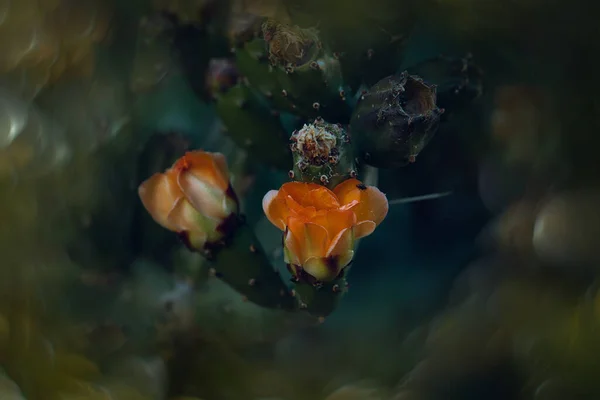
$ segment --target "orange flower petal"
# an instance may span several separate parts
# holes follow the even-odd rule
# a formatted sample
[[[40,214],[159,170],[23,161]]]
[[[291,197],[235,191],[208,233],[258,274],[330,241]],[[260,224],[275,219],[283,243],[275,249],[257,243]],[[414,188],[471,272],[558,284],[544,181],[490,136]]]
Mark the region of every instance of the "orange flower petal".
[[[329,208],[335,208],[339,207],[339,203],[335,194],[323,186],[314,183],[294,182],[287,182],[280,189],[285,196],[290,196],[299,204],[306,207],[312,206],[318,209]]]
[[[212,153],[213,160],[223,179],[223,180],[227,182],[227,185],[229,185],[230,178],[227,160],[225,156],[221,153]]]
[[[312,223],[308,223],[304,220],[293,216],[288,218],[287,224],[292,236],[297,240],[297,248],[293,249],[288,249],[296,254],[293,255],[299,260],[302,266],[305,260],[312,256],[323,257],[327,248],[328,235],[326,230],[321,226]]]
[[[290,214],[288,209],[285,203],[279,195],[279,191],[275,190],[270,190],[272,191],[267,192],[263,198],[262,204],[264,212],[270,222],[281,230],[285,232],[287,219]]]
[[[373,221],[377,226],[384,220],[387,215],[389,208],[388,202],[386,196],[377,187],[369,186],[365,190],[361,190],[361,198],[360,203],[357,208],[354,209],[356,213],[358,222],[367,221]]]
[[[218,188],[208,183],[204,180],[204,176],[192,173],[191,170],[181,170],[178,176],[178,183],[186,198],[193,206],[197,211],[207,217],[215,219],[221,219],[226,217],[234,211],[228,203],[226,193]]]
[[[225,192],[229,186],[229,176],[227,171],[226,162],[222,154],[217,155],[202,151],[188,152],[175,163],[173,169],[180,171],[186,171],[193,175],[202,181],[218,190]]]
[[[321,257],[325,256],[327,250],[328,244],[329,239],[327,231],[323,226],[312,223],[305,223],[305,247],[303,250],[304,258],[306,259],[312,257]]]
[[[346,266],[349,264],[353,257],[354,253],[354,237],[352,228],[347,228],[343,230],[331,241],[330,246],[327,252],[327,257],[336,257],[339,268],[336,275]]]
[[[301,265],[302,261],[299,257],[300,257],[301,253],[301,246],[298,238],[288,229],[284,234],[284,261],[289,264],[297,265]],[[301,237],[304,238],[304,232],[302,227]]]
[[[343,268],[347,266],[353,258],[354,252],[353,248],[354,244],[352,232],[352,228],[347,228],[342,231],[332,240],[326,253],[322,257],[314,256],[310,257],[305,260],[302,266],[306,272],[318,280],[326,282],[333,280],[339,275]]]
[[[301,202],[304,206],[309,207],[311,206],[317,209],[330,209],[339,208],[340,204],[336,195],[331,191],[323,186],[319,186],[319,187],[311,190],[305,195]]]
[[[357,187],[363,183],[356,179],[347,179],[341,183],[336,186],[333,191],[338,198],[341,205],[343,206],[353,202],[357,203],[361,201],[360,189]]]
[[[284,200],[287,208],[288,208],[290,215],[296,216],[305,219],[313,219],[317,212],[317,209],[314,207],[304,207],[290,196],[288,194]]]
[[[175,206],[178,200],[183,198],[183,193],[180,189],[173,175],[169,174],[157,173],[145,181],[139,186],[138,191],[139,196],[145,208],[156,222],[165,228],[174,231],[178,231],[178,227],[169,222],[169,215]]]
[[[321,257],[311,257],[306,260],[302,266],[304,271],[319,281],[323,282],[332,280],[338,275],[333,271],[337,268],[332,268],[328,265],[327,260]]]
[[[356,219],[354,212],[350,210],[335,209],[326,211],[316,216],[312,221],[313,222],[322,226],[326,229],[330,238],[337,236],[343,229],[351,228],[355,225]]]
[[[365,186],[359,181],[355,179],[348,179],[334,188],[334,191],[338,196],[342,204],[348,206],[358,201],[356,205],[350,208],[355,212],[357,219],[357,224],[367,221],[373,222],[374,226],[370,224],[364,224],[355,231],[355,238],[363,237],[373,232],[376,226],[382,222],[388,213],[389,205],[386,197],[377,187],[371,186]]]
[[[357,239],[370,235],[375,230],[377,225],[372,221],[360,221],[354,228],[354,234],[356,239]]]
[[[287,182],[282,185],[280,189],[281,195],[284,197],[291,196],[296,202],[300,202],[309,191],[313,189],[318,185],[310,183],[298,182]]]
[[[184,198],[180,198],[176,203],[174,207],[169,214],[168,220],[171,225],[177,227],[177,232],[186,232],[188,235],[188,239],[192,247],[199,249],[203,248],[208,236],[207,232],[214,232],[217,224],[216,222],[211,223],[210,226],[206,226],[208,221],[209,220],[204,220],[203,216],[197,212],[193,206]]]

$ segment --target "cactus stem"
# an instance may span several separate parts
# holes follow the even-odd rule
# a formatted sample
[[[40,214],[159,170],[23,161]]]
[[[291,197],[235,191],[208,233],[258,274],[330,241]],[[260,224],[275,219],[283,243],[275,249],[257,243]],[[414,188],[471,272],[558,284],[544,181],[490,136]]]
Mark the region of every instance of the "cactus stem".
[[[288,287],[274,270],[267,256],[257,240],[251,227],[239,221],[237,225],[223,245],[215,246],[209,260],[211,264],[208,271],[209,276],[221,279],[242,295],[245,299],[266,308],[282,308],[293,312],[297,307],[297,301],[290,296]],[[279,295],[283,290],[284,296]]]

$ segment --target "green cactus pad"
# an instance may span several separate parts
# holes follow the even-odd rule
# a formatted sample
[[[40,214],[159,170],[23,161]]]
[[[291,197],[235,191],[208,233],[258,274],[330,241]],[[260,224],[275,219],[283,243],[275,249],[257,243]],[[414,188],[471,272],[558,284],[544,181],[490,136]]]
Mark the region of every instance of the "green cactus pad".
[[[249,42],[245,43],[242,47],[235,50],[235,54],[236,66],[240,74],[249,84],[253,88],[264,96],[277,110],[294,112],[295,108],[290,101],[290,99],[282,88],[280,82],[285,82],[286,78],[285,71],[278,68],[274,68],[269,62],[267,47],[266,42],[260,38],[256,38]]]
[[[331,189],[348,178],[356,176],[356,168],[354,162],[353,149],[348,135],[341,125],[327,123],[322,119],[318,118],[313,123],[305,124],[303,128],[293,133],[290,139],[293,158],[293,168],[290,175],[296,181],[319,183]]]
[[[281,124],[279,116],[270,109],[250,88],[243,84],[238,84],[216,98],[216,110],[224,125],[228,134],[237,145],[247,150],[250,156],[259,161],[278,168],[284,169],[289,168],[291,157],[287,139],[287,134]]]
[[[344,87],[339,60],[323,46],[315,29],[305,29],[276,22],[268,19],[262,26],[262,31],[268,53],[268,58],[271,64],[284,73],[277,75],[282,92],[292,104],[296,112],[310,118],[322,116],[328,119],[347,120],[350,115],[350,106],[346,98],[348,89]]]
[[[293,292],[288,287],[281,277],[278,271],[274,270],[265,252],[253,231],[247,224],[243,223],[236,227],[228,238],[227,243],[217,247],[207,255],[210,263],[210,274],[222,280],[245,297],[249,301],[266,308],[281,309],[293,311],[299,307]]]
[[[419,77],[404,72],[398,75],[386,77],[375,85],[359,99],[353,114],[350,125],[350,131],[357,156],[367,164],[379,168],[393,168],[400,167],[415,161],[416,157],[432,138],[437,130],[443,110],[436,105],[436,87],[427,84]]]

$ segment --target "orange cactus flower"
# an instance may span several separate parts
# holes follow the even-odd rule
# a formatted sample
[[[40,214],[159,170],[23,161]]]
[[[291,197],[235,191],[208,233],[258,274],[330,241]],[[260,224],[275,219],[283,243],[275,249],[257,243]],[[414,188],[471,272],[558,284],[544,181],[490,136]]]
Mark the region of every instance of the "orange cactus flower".
[[[238,202],[229,182],[229,174],[226,160],[223,154],[200,151],[195,151],[187,153],[175,162],[173,166],[163,173],[157,173],[142,183],[137,190],[144,206],[155,221],[166,229],[185,235],[189,246],[196,250],[203,250],[206,244],[221,240],[225,233],[223,227],[230,218],[238,215]]]
[[[294,182],[286,183],[278,190],[269,191],[263,198],[263,208],[268,220],[284,232],[284,251],[285,259],[296,278],[300,278],[305,273],[317,281],[330,281],[335,279],[354,257],[354,240],[371,234],[387,215],[388,203],[386,196],[376,187],[366,186],[356,179],[348,179],[335,187],[333,191],[315,183]]]

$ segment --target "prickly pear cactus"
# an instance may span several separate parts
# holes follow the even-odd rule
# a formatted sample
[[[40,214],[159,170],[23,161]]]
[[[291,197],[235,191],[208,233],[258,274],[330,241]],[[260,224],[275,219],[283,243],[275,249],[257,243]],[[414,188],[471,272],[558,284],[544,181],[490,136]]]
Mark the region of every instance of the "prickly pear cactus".
[[[303,279],[292,271],[296,299],[270,265],[253,235],[249,224],[236,224],[221,247],[210,257],[211,273],[244,295],[248,300],[266,307],[279,307],[290,310],[303,309],[314,316],[325,317],[334,311],[347,289],[346,276],[358,240],[371,233],[387,214],[388,204],[384,194],[361,176],[366,171],[378,168],[396,168],[412,163],[436,133],[446,107],[452,111],[462,109],[481,93],[481,73],[468,58],[435,58],[411,67],[402,73],[394,74],[401,62],[405,33],[411,26],[408,10],[400,25],[378,12],[374,28],[356,27],[361,33],[355,43],[336,32],[332,25],[320,26],[317,20],[302,12],[292,3],[284,8],[291,12],[291,18],[282,18],[279,12],[253,15],[238,11],[231,17],[227,29],[232,54],[215,56],[206,68],[187,69],[208,72],[204,81],[226,134],[240,148],[246,150],[249,161],[289,172],[290,183],[268,193],[263,197],[263,208],[268,219],[283,231],[285,251],[293,254],[297,270],[325,265],[343,255],[346,263],[339,274],[329,274],[326,279]],[[184,23],[181,29],[187,33],[200,31]],[[353,26],[349,22],[334,17],[335,24]],[[184,54],[189,53],[189,46],[179,50]]]
[[[285,96],[289,97],[294,109],[309,117],[322,116],[327,119],[342,119],[349,114],[350,110],[346,96],[347,91],[343,84],[340,64],[338,59],[324,46],[319,37],[317,29],[312,28],[306,29],[279,23],[268,19],[262,26],[262,34],[267,46],[268,58],[271,65],[285,71],[285,75],[279,74],[281,87]]]
[[[351,132],[358,156],[367,164],[380,168],[391,168],[403,166],[415,161],[416,157],[431,139],[437,130],[441,116],[445,110],[439,108],[436,103],[436,87],[425,82],[419,77],[404,72],[397,76],[391,76],[383,79],[375,85],[366,93],[362,95],[354,111],[350,125]]]
[[[290,174],[292,179],[305,182],[320,183],[332,189],[343,181],[351,177],[356,177],[356,169],[349,135],[341,125],[327,123],[321,118],[317,118],[313,123],[305,124],[301,129],[294,132],[290,139],[294,162]]]
[[[290,154],[287,144],[287,134],[281,124],[278,114],[273,112],[247,85],[241,83],[232,87],[224,93],[217,96],[216,109],[226,129],[226,133],[238,146],[247,150],[250,156],[263,163],[283,169],[289,164]]]
[[[348,284],[344,275],[334,281],[316,285],[311,284],[307,282],[298,282],[295,286],[295,290],[300,300],[300,308],[312,315],[318,318],[323,319],[332,313],[337,307],[343,296],[348,290]]]

